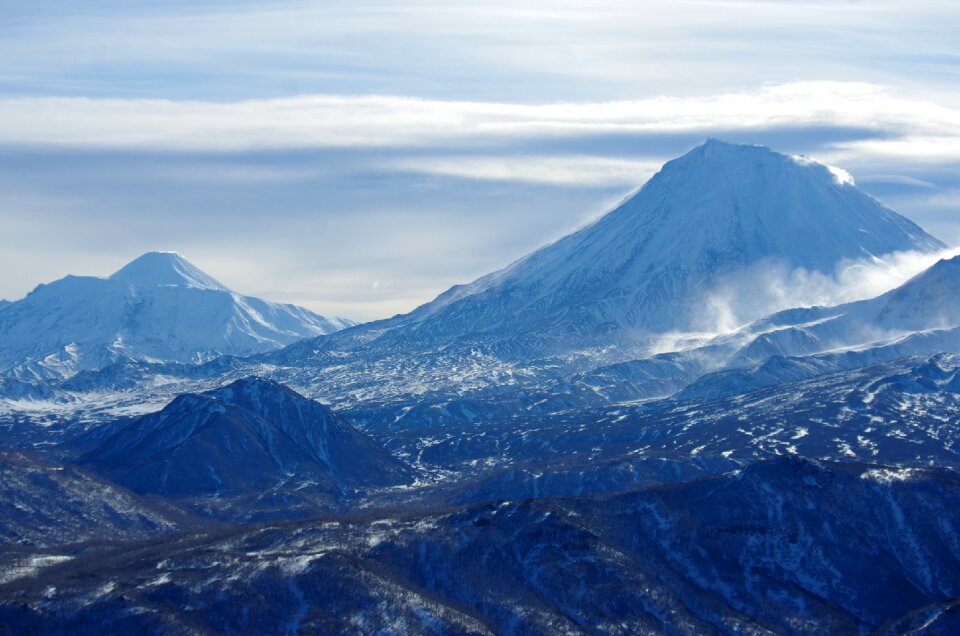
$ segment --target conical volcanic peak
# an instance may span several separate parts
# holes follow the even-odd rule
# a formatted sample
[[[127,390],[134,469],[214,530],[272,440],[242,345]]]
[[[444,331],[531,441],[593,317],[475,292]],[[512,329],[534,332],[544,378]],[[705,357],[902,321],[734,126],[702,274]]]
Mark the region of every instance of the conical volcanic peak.
[[[157,251],[145,253],[116,272],[109,278],[139,287],[176,286],[228,291],[225,286],[193,265],[178,253]]]
[[[470,284],[456,287],[409,314],[377,326],[402,328],[390,340],[448,342],[468,336],[489,341],[510,340],[512,348],[521,345],[535,354],[606,344],[663,332],[704,328],[708,301],[719,287],[750,272],[803,270],[833,276],[841,263],[907,251],[932,252],[945,245],[855,186],[847,173],[807,158],[788,156],[760,146],[740,145],[710,140],[667,164],[637,192],[608,214],[580,230]],[[735,319],[741,323],[758,318],[772,309],[763,299],[738,311]]]
[[[882,255],[896,251],[942,249],[944,245],[907,219],[890,210],[856,187],[847,172],[807,158],[788,156],[761,146],[731,144],[716,140],[711,140],[665,166],[631,199],[600,222],[606,225],[619,225],[622,231],[633,230],[651,235],[647,255],[668,256],[667,251],[678,254],[693,265],[709,270],[710,258],[747,262],[768,257],[783,259],[790,265],[831,273],[840,260]]]

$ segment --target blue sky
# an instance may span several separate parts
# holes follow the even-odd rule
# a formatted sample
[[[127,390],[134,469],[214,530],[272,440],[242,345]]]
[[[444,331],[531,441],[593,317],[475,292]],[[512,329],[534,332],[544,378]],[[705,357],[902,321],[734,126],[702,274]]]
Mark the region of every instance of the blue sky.
[[[409,310],[450,286],[494,270],[600,214],[644,182],[664,162],[712,136],[810,155],[846,168],[863,187],[953,245],[960,243],[960,9],[957,2],[691,2],[308,2],[0,0],[0,297],[19,298],[37,284],[70,273],[106,275],[146,249],[174,249],[238,291],[362,320]]]

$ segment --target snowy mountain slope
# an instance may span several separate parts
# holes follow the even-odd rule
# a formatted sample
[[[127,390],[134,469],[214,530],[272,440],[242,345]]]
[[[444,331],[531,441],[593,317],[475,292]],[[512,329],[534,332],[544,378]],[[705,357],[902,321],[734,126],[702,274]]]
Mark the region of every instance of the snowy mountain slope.
[[[695,311],[719,282],[744,269],[767,263],[831,274],[841,261],[910,250],[931,251],[944,246],[907,219],[886,208],[823,165],[782,155],[762,147],[734,145],[712,140],[664,166],[640,191],[596,222],[498,271],[467,285],[455,287],[407,315],[373,324],[362,331],[395,347],[408,341],[428,346],[473,337],[506,341],[522,350],[611,341],[611,334],[636,338],[639,334],[689,328],[699,321]]]
[[[107,278],[72,276],[38,287],[24,298],[5,307],[0,316],[0,372],[19,377],[67,377],[83,369],[95,369],[122,359],[196,362],[226,354],[247,354],[279,348],[302,338],[330,333],[354,323],[341,319],[328,319],[301,308],[242,296],[231,291],[175,253],[148,252]]]
[[[53,398],[55,393],[55,389],[44,383],[19,380],[15,378],[0,375],[0,396],[13,400],[45,400]]]
[[[877,461],[909,467],[937,466],[960,470],[960,431],[955,424],[960,416],[960,358],[943,354],[932,357],[904,358],[779,384],[736,396],[679,401],[670,399],[637,404],[616,404],[561,410],[540,415],[528,413],[525,403],[490,401],[492,407],[503,409],[500,417],[482,418],[483,404],[473,404],[474,421],[400,419],[373,422],[364,428],[393,453],[425,472],[456,473],[458,488],[469,486],[470,501],[615,492],[629,486],[689,479],[703,472],[717,472],[760,459],[786,454],[833,461]]]
[[[672,396],[678,399],[709,399],[740,394],[762,388],[912,356],[929,356],[943,352],[960,354],[960,318],[951,318],[957,301],[960,276],[953,276],[960,257],[939,263],[895,290],[874,299],[833,307],[816,307],[785,311],[693,348],[599,367],[552,381],[548,374],[535,375],[540,381],[462,395],[439,392],[419,396],[415,406],[404,405],[402,399],[351,406],[350,413],[372,427],[389,422],[396,427],[415,420],[425,424],[487,421],[598,407],[608,403],[656,400]],[[954,320],[958,326],[938,329]]]
[[[192,390],[228,377],[256,373],[291,383],[307,394],[346,407],[363,425],[484,421],[599,406],[607,403],[662,398],[675,394],[681,399],[706,399],[738,394],[778,384],[911,356],[960,351],[960,290],[960,256],[938,263],[892,291],[873,299],[831,307],[814,307],[783,311],[692,348],[570,373],[576,362],[561,358],[526,364],[506,362],[475,346],[467,357],[447,348],[438,353],[394,354],[381,357],[329,353],[323,364],[298,366],[295,359],[280,367],[226,357],[199,367],[124,363],[85,373],[58,384],[0,381],[0,394],[14,410],[29,410],[31,400],[55,402],[66,412],[101,407],[111,391],[122,391],[114,399],[128,402]],[[151,384],[154,377],[165,378],[162,384]]]
[[[180,255],[173,252],[148,252],[129,263],[110,276],[110,279],[125,285],[131,285],[137,287],[184,287],[220,291],[229,291],[223,284],[200,270]]]
[[[685,387],[708,370],[717,366],[718,360],[722,360],[721,353],[714,348],[705,347],[687,352],[672,352],[641,359],[601,366],[584,373],[576,374],[549,388],[550,392],[568,392],[594,402],[617,402],[668,396]]]
[[[574,376],[555,390],[585,391],[616,401],[623,401],[665,396],[682,389],[677,397],[684,399],[710,398],[741,393],[772,385],[912,355],[931,355],[942,352],[960,353],[960,256],[940,261],[893,290],[874,298],[836,306],[791,309],[771,315],[691,349],[605,366]]]
[[[703,374],[673,396],[677,399],[708,399],[736,395],[779,384],[898,359],[907,356],[926,356],[942,353],[960,353],[960,327],[947,330],[934,330],[917,332],[885,343],[865,347],[844,349],[824,353],[787,357],[775,353],[760,363],[730,368]]]
[[[220,498],[258,496],[273,490],[328,494],[338,499],[362,488],[391,486],[412,481],[412,473],[405,465],[319,403],[307,399],[279,384],[258,378],[246,378],[205,394],[184,394],[174,399],[166,408],[133,421],[80,460],[81,464],[137,492],[158,494],[178,498],[207,497]]]
[[[492,399],[509,392],[552,393],[557,403],[645,399],[670,395],[709,371],[760,364],[772,355],[791,356],[815,353],[838,346],[871,346],[910,336],[912,328],[931,329],[952,308],[918,304],[914,318],[888,310],[871,337],[854,320],[839,340],[829,333],[822,309],[797,310],[771,323],[770,319],[703,345],[650,357],[654,331],[682,327],[690,314],[713,319],[701,296],[738,273],[772,264],[831,273],[840,261],[905,250],[934,251],[941,243],[859,190],[826,166],[772,152],[766,148],[711,141],[672,162],[619,208],[587,227],[471,285],[454,288],[410,314],[295,343],[279,351],[254,356],[225,371],[222,379],[254,374],[267,376],[340,408],[375,402],[418,416],[426,406],[455,400]],[[189,371],[156,369],[125,384],[148,394],[193,391],[190,380],[155,387],[150,374],[176,379]],[[900,355],[938,351],[920,346],[902,349]],[[188,273],[202,287],[218,283]],[[826,324],[811,331],[808,324],[819,320]],[[940,336],[923,339],[931,348]]]
[[[665,398],[696,401],[706,401],[748,393],[760,389],[885,363],[892,363],[909,356],[929,356],[943,352],[960,352],[960,328],[919,332],[882,345],[796,357],[772,356],[763,362],[743,367],[724,368],[723,364],[702,358],[699,351],[681,352],[605,366],[555,382],[547,380],[540,385],[511,387],[465,395],[438,393],[421,397],[414,405],[393,399],[382,402],[372,400],[344,408],[343,413],[366,429],[419,427],[425,432],[439,425],[451,430],[460,425],[488,426],[490,422],[508,421],[517,422],[551,414],[570,414],[589,420],[595,410],[615,404],[631,405],[641,402],[653,408]]]

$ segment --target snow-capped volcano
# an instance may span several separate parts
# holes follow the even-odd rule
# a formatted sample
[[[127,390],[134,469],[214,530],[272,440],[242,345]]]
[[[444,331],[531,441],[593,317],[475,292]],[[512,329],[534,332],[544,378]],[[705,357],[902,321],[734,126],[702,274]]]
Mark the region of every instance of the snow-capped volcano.
[[[468,285],[455,287],[409,314],[371,325],[368,334],[385,327],[382,345],[445,346],[452,342],[496,342],[540,354],[596,344],[620,343],[659,332],[694,328],[703,317],[708,296],[718,285],[751,270],[771,266],[832,275],[841,262],[905,251],[933,251],[944,247],[937,239],[857,188],[845,172],[808,159],[787,156],[759,146],[737,145],[711,140],[667,164],[647,184],[613,211],[586,227]],[[760,306],[754,315],[737,316],[745,321],[769,313],[769,306]]]
[[[21,300],[4,306],[0,320],[0,372],[20,377],[65,377],[83,369],[94,369],[122,359],[193,362],[227,354],[240,355],[272,350],[306,337],[328,334],[353,324],[350,320],[324,317],[294,305],[273,303],[233,292],[174,252],[147,252],[109,277],[71,276],[38,287]]]
[[[126,265],[109,277],[113,280],[138,287],[156,287],[169,286],[222,291],[230,291],[225,286],[190,263],[181,255],[175,252],[163,251],[147,252]]]

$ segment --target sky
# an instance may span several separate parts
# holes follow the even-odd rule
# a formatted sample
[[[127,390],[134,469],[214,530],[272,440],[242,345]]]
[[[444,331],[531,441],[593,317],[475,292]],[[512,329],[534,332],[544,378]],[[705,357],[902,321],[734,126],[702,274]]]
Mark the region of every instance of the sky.
[[[221,0],[0,0],[0,298],[19,299],[39,283],[72,274],[108,275],[146,250],[174,250],[239,293],[303,305],[324,314],[369,320],[411,310],[454,284],[468,282],[568,233],[608,210],[643,184],[662,164],[712,137],[810,156],[846,169],[864,189],[953,246],[960,242],[960,3],[952,1],[645,1],[463,2],[456,0],[261,2]]]

